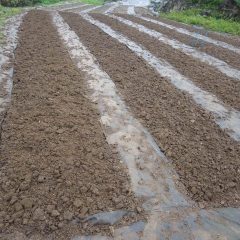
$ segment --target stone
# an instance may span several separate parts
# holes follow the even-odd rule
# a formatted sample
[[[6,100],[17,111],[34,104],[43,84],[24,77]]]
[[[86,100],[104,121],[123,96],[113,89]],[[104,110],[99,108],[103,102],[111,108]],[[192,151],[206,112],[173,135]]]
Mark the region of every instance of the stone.
[[[17,202],[18,198],[16,196],[12,196],[10,203],[10,205],[12,205]]]
[[[24,218],[22,222],[24,224],[22,225],[27,225],[28,223],[28,219]]]
[[[22,206],[26,209],[29,209],[33,207],[34,203],[33,199],[29,198],[26,198],[21,201]]]
[[[48,213],[51,213],[55,208],[55,206],[53,205],[47,205],[47,208],[46,209]]]
[[[41,176],[39,176],[37,181],[40,183],[43,183],[45,181],[45,177],[40,175]]]
[[[15,203],[14,207],[16,212],[20,211],[23,207],[22,204],[21,204],[17,202],[18,203]]]
[[[46,216],[45,218],[45,214],[44,211],[40,208],[38,208],[34,211],[33,216],[33,220],[38,220],[42,221],[45,220]]]
[[[75,199],[73,203],[74,206],[78,208],[82,206],[83,203],[82,202],[80,199]]]
[[[58,224],[58,228],[62,228],[64,226],[63,222],[61,222]]]
[[[60,214],[57,210],[52,210],[51,215],[51,216],[56,217],[60,215]]]
[[[63,216],[64,220],[69,220],[70,221],[73,217],[73,213],[67,210],[67,211],[64,212]]]
[[[83,206],[80,212],[81,217],[82,216],[86,215],[87,211],[88,213],[88,208],[84,207]]]
[[[193,186],[191,189],[191,192],[194,194],[198,193],[197,192],[197,188]]]

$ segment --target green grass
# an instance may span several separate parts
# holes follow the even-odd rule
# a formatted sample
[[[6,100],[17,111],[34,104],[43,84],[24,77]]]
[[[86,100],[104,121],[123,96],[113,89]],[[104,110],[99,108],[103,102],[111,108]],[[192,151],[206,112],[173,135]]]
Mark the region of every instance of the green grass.
[[[80,1],[87,4],[98,5],[103,5],[104,1],[105,0],[82,0]]]
[[[43,5],[48,5],[55,4],[61,2],[61,0],[42,0],[41,3],[38,4]]]
[[[67,2],[77,3],[79,2],[80,4],[80,2],[88,4],[97,5],[102,5],[104,2],[104,0],[71,0]],[[64,1],[62,0],[41,0],[41,3],[37,4],[40,5],[52,5],[58,3],[62,3],[60,2],[64,3]]]
[[[198,25],[210,30],[227,33],[235,35],[240,35],[240,22],[222,18],[220,14],[216,13],[213,18],[212,16],[206,17],[199,15],[202,10],[202,9],[193,8],[188,10],[178,11],[179,12],[174,11],[169,13],[161,13],[160,16],[173,20],[181,22],[188,24]]]
[[[20,13],[21,12],[21,8],[14,8],[4,7],[0,5],[0,43],[2,43],[3,39],[3,35],[2,30],[5,23],[7,19],[8,18],[12,16]]]

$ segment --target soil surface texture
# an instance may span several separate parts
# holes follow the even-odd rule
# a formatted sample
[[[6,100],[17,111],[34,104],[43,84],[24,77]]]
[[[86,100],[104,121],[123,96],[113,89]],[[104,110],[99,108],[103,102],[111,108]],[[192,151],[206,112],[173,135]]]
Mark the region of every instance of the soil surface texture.
[[[186,29],[189,31],[193,32],[193,34],[196,33],[202,34],[202,35],[206,36],[207,33],[207,36],[213,39],[225,42],[235,46],[240,47],[240,40],[238,36],[234,36],[223,33],[219,33],[210,31],[203,28],[203,27],[192,25],[190,25],[178,22],[160,17],[152,16],[146,16],[151,18],[177,27]]]
[[[92,226],[82,222],[86,216],[101,212],[122,209],[131,211],[140,210],[138,202],[131,191],[130,183],[127,171],[119,159],[116,150],[107,143],[99,121],[97,106],[88,99],[83,73],[78,71],[60,40],[49,13],[44,11],[31,11],[25,17],[19,35],[20,40],[15,55],[14,73],[13,80],[14,84],[11,105],[2,125],[0,171],[0,239],[64,239],[68,239],[76,234],[99,233],[111,234],[109,226]],[[122,224],[137,219],[139,214],[133,213],[130,217],[126,217],[122,220]],[[19,235],[5,235],[19,230]]]
[[[125,46],[104,33],[98,28],[85,21],[79,15],[70,13],[61,13],[61,14],[73,30],[78,34],[80,39],[97,59],[100,65],[109,75],[115,83],[126,103],[135,115],[152,134],[155,138],[160,148],[173,163],[182,181],[192,198],[203,206],[219,207],[228,206],[240,207],[240,163],[239,159],[240,151],[240,144],[233,140],[216,125],[211,115],[202,109],[193,102],[192,97],[178,90],[166,79],[161,77],[150,67]],[[92,14],[95,18],[103,20],[111,26],[114,22],[109,18]],[[148,37],[138,35],[138,39],[143,42],[148,41]],[[132,29],[127,29],[125,33],[130,36]],[[211,75],[213,70],[208,68],[205,70]]]
[[[96,19],[97,19],[107,24],[113,28],[113,29],[118,31],[129,37],[132,40],[139,43],[147,49],[154,55],[167,61],[179,71],[183,75],[188,77],[201,88],[214,94],[221,100],[227,104],[239,110],[240,108],[240,100],[239,96],[240,90],[240,82],[227,76],[219,71],[215,68],[210,66],[207,64],[200,62],[196,59],[190,56],[185,54],[179,50],[174,49],[170,46],[161,42],[154,38],[133,28],[119,22],[119,21],[100,14],[98,15],[94,15]],[[124,15],[124,18],[132,19],[131,15]]]
[[[151,29],[153,29],[167,36],[171,39],[175,39],[187,45],[194,47],[198,50],[199,50],[224,61],[230,65],[238,69],[240,69],[240,67],[239,54],[236,53],[225,48],[217,46],[213,44],[198,39],[194,37],[194,32],[191,36],[184,34],[180,33],[174,30],[152,23],[149,22],[138,18],[129,16],[129,17],[132,21],[137,22]]]

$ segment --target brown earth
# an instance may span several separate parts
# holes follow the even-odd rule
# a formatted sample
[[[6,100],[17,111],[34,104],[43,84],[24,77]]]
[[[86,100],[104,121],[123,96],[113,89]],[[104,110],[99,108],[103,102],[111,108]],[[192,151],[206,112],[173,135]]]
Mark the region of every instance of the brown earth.
[[[141,24],[151,29],[153,29],[167,36],[171,39],[175,39],[181,42],[191,46],[195,47],[201,51],[205,52],[208,54],[224,61],[230,65],[234,67],[239,69],[240,67],[239,54],[235,53],[234,52],[224,48],[216,46],[216,45],[208,43],[202,40],[199,40],[193,36],[189,36],[184,34],[182,34],[174,30],[162,26],[156,25],[158,24],[148,22],[144,20],[138,19],[140,18],[129,16],[124,16],[128,18],[128,19]]]
[[[239,159],[240,151],[240,144],[233,140],[216,125],[211,115],[196,105],[193,101],[191,97],[184,93],[179,91],[173,86],[166,79],[161,77],[150,67],[125,46],[104,33],[99,29],[84,20],[77,14],[65,13],[61,14],[75,32],[79,35],[80,39],[96,57],[100,65],[109,75],[115,83],[127,104],[135,115],[154,136],[158,144],[168,158],[172,160],[182,182],[187,188],[192,199],[206,206],[218,207],[223,206],[240,206],[240,163]]]
[[[183,75],[188,77],[197,84],[201,88],[214,94],[221,100],[227,104],[239,110],[240,108],[240,100],[239,96],[240,90],[240,82],[225,75],[207,64],[200,62],[194,58],[183,53],[179,50],[174,49],[170,46],[161,42],[154,38],[133,28],[119,22],[119,21],[100,14],[94,16],[95,18],[111,26],[113,29],[118,31],[129,37],[132,40],[141,44],[156,56],[163,59],[167,61],[179,71]],[[133,18],[128,15],[124,15],[125,18]]]
[[[160,17],[152,16],[146,16],[154,19],[180,28],[184,28],[194,33],[199,33],[203,35],[206,35],[207,32],[207,36],[217,40],[225,42],[231,44],[235,46],[240,47],[240,37],[238,36],[234,36],[222,33],[220,33],[212,32],[212,31],[200,28],[193,25],[190,25],[178,22]]]
[[[27,235],[26,239],[47,239],[48,233],[54,239],[68,239],[75,234],[96,233],[100,231],[110,235],[109,226],[98,226],[92,227],[81,221],[85,216],[100,212],[121,209],[136,211],[138,204],[130,189],[127,171],[120,162],[115,149],[108,145],[98,120],[99,116],[97,108],[87,97],[83,74],[79,72],[70,59],[59,38],[48,13],[43,11],[30,11],[24,19],[20,32],[20,39],[15,55],[14,75],[13,79],[14,83],[11,106],[2,126],[1,143],[0,182],[0,239],[21,239],[20,234],[15,237],[6,237],[5,234],[18,231]],[[131,218],[125,218],[122,223],[138,218],[138,214],[133,214]],[[73,220],[80,221],[77,225],[73,225]],[[34,234],[41,234],[34,238]]]

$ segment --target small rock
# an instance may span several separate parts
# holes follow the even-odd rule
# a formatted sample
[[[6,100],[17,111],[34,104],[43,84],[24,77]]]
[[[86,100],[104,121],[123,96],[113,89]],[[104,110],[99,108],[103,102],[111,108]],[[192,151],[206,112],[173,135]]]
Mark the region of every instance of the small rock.
[[[197,188],[196,187],[192,187],[191,190],[192,193],[195,194],[197,193]]]
[[[56,131],[59,135],[60,134],[64,133],[65,130],[63,129],[59,129]]]
[[[52,231],[53,229],[53,231],[57,230],[57,227],[55,225],[51,225],[50,227]]]
[[[83,206],[80,212],[80,215],[83,216],[85,216],[88,211],[88,208],[84,207]]]
[[[74,206],[78,208],[82,206],[83,203],[82,202],[80,199],[75,199],[73,203]]]
[[[64,225],[61,221],[58,225],[58,228],[62,228]]]
[[[25,190],[29,189],[29,183],[25,182],[24,182],[22,183],[21,183],[19,188],[21,191],[25,191]]]
[[[12,205],[17,202],[18,198],[16,196],[12,196],[10,203],[10,205]]]
[[[38,171],[34,171],[32,176],[34,177],[38,177],[39,176],[39,172]]]
[[[57,210],[52,210],[51,215],[51,216],[56,217],[60,215],[60,214]]]
[[[21,217],[23,215],[23,211],[19,211],[19,212],[14,213],[11,218],[15,221],[16,219]]]
[[[72,182],[70,181],[66,181],[66,185],[69,187],[72,186]]]
[[[93,193],[98,196],[99,195],[99,191],[96,187],[92,187],[91,191],[92,189],[92,193]]]
[[[136,209],[138,213],[141,213],[142,211],[143,210],[139,207],[136,208]]]
[[[33,220],[38,220],[42,221],[45,220],[46,217],[45,216],[44,211],[40,208],[38,208],[34,211],[33,216]]]
[[[63,196],[62,199],[63,202],[68,202],[69,200],[69,198],[65,196]]]
[[[67,210],[67,211],[64,212],[63,217],[65,220],[69,220],[70,221],[73,217],[73,213]]]
[[[0,214],[0,219],[6,218],[4,217],[8,214],[4,211],[1,211]]]
[[[43,183],[45,181],[45,177],[40,175],[41,176],[39,176],[37,181],[40,183]]]
[[[48,213],[51,213],[55,208],[55,206],[53,205],[47,205],[47,208],[46,209]]]
[[[81,193],[86,193],[88,190],[88,188],[84,186],[80,189],[81,191]]]
[[[236,183],[235,182],[231,182],[227,185],[231,188],[232,188],[236,186]]]
[[[28,223],[28,219],[24,218],[22,222],[24,224],[22,225],[27,225]]]
[[[18,203],[15,203],[14,207],[16,212],[20,211],[23,207],[22,208],[22,204]]]
[[[26,209],[29,209],[33,207],[33,203],[34,203],[33,199],[29,198],[26,198],[21,201],[22,206]]]

